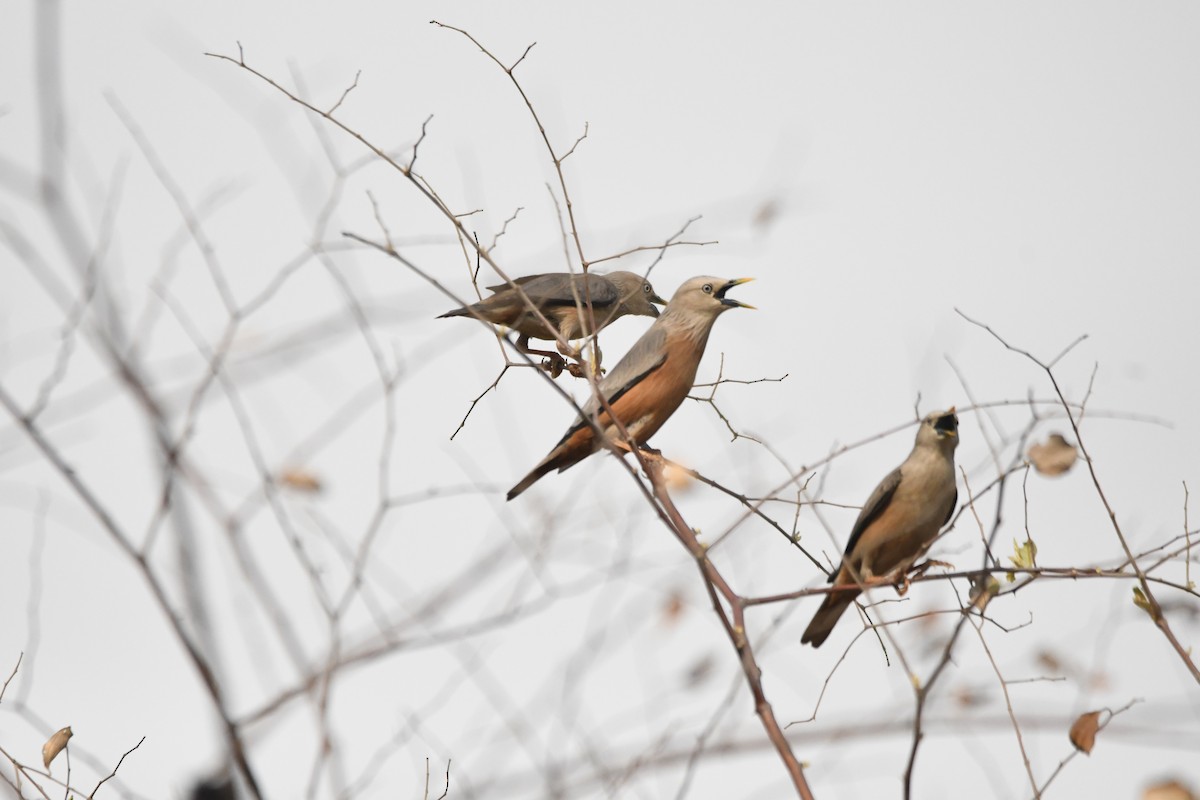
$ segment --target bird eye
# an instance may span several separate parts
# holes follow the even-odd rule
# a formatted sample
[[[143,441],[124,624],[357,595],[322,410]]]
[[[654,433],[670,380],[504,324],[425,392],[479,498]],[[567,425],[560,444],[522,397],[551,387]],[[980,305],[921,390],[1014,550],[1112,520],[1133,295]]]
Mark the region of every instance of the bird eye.
[[[645,284],[644,283],[643,289],[644,293],[648,294],[652,292],[652,288],[649,283]]]
[[[713,290],[713,286],[710,284],[704,284],[702,290],[707,294],[712,294]]]

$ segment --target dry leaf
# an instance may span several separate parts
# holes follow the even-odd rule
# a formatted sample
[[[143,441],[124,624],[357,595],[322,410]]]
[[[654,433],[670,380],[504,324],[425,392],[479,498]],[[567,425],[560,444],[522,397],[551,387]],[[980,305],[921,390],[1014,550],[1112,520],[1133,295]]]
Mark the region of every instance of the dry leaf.
[[[1094,745],[1096,736],[1099,726],[1100,711],[1092,711],[1079,716],[1070,728],[1069,735],[1070,740],[1077,749],[1089,755]]]
[[[765,229],[773,223],[779,214],[780,209],[778,201],[774,199],[769,199],[762,203],[754,214],[752,220],[754,225],[761,229]]]
[[[50,764],[56,757],[66,746],[68,741],[73,735],[71,727],[67,726],[59,730],[52,735],[43,746],[42,751],[44,767],[49,768]]]
[[[1028,451],[1029,460],[1040,474],[1051,476],[1059,475],[1068,471],[1074,464],[1078,457],[1077,448],[1071,444],[1061,435],[1053,432],[1048,438],[1045,443],[1035,444]]]
[[[679,493],[691,487],[693,483],[693,478],[685,469],[674,464],[666,464],[662,471],[664,482],[667,488],[674,493]]]
[[[957,704],[962,708],[970,708],[979,706],[985,704],[988,699],[985,694],[967,686],[960,686],[952,691],[952,697]]]
[[[664,604],[662,613],[664,624],[671,625],[678,621],[685,609],[683,594],[677,587],[671,591]]]
[[[711,655],[705,655],[698,659],[688,670],[684,679],[686,687],[690,689],[695,688],[706,682],[715,670],[715,661]]]
[[[284,470],[279,477],[279,482],[286,487],[305,493],[319,493],[324,488],[321,480],[311,472],[299,468]]]
[[[1067,670],[1058,655],[1049,649],[1041,649],[1036,655],[1036,663],[1051,673],[1064,674]]]
[[[1177,780],[1168,780],[1159,782],[1147,787],[1142,796],[1142,800],[1196,800],[1196,795],[1186,786]]]

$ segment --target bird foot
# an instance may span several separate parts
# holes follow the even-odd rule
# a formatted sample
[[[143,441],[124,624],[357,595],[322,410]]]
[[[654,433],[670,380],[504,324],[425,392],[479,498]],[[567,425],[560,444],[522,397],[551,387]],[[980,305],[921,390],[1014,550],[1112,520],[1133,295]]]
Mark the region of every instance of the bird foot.
[[[603,367],[598,367],[593,369],[591,364],[583,360],[579,360],[574,362],[568,362],[565,369],[573,376],[577,378],[587,378],[591,373],[597,378],[602,377],[606,371]]]
[[[948,562],[930,559],[919,564],[911,570],[910,575],[914,577],[924,576],[926,572],[933,568],[938,567],[950,570],[954,570],[954,565]]]
[[[566,366],[572,375],[577,374],[569,368],[576,366],[575,364],[568,365],[564,359],[556,355],[552,355],[540,364],[541,369],[547,371],[552,379],[557,379],[562,373]]]

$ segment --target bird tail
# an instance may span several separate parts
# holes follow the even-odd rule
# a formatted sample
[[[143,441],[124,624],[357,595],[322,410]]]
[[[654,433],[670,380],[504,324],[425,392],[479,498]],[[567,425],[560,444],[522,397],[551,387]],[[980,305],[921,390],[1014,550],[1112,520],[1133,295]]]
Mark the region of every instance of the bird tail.
[[[507,493],[506,500],[510,501],[522,493],[545,475],[554,469],[557,465],[548,458],[536,467]]]
[[[811,643],[814,648],[820,647],[823,642],[828,638],[840,617],[851,604],[860,592],[854,591],[838,591],[827,595],[802,636],[801,644]]]
[[[591,430],[587,427],[572,430],[532,471],[507,493],[506,499],[510,501],[530,487],[545,475],[554,470],[563,471],[578,463],[593,452]]]
[[[470,315],[470,310],[466,307],[461,307],[439,315],[437,318],[445,318]]]

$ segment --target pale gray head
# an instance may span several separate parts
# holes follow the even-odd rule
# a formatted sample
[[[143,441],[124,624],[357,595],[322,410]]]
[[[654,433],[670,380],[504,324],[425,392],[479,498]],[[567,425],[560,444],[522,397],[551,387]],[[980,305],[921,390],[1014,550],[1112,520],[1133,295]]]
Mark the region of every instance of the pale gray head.
[[[922,421],[916,436],[916,445],[935,446],[952,453],[958,443],[958,421],[955,406],[945,411],[935,411],[926,416]]]
[[[678,288],[664,311],[664,322],[669,321],[675,327],[707,331],[718,315],[732,308],[755,308],[725,295],[730,289],[754,279],[750,278],[742,278],[730,280],[711,276],[697,276],[686,281]]]
[[[625,271],[617,271],[604,276],[615,285],[621,298],[620,303],[621,313],[628,314],[658,317],[660,312],[654,304],[663,304],[667,302],[657,295],[649,281],[636,273]]]

